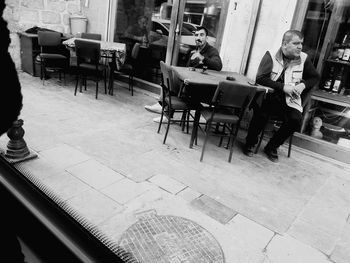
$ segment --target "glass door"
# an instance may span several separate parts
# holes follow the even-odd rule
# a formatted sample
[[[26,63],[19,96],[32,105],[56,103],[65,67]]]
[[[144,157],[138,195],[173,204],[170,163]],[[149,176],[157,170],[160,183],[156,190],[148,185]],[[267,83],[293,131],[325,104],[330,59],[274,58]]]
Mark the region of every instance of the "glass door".
[[[306,13],[302,30],[305,36],[304,42],[305,50],[311,57],[321,76],[319,84],[311,94],[310,104],[306,111],[302,131],[303,133],[324,141],[330,142],[346,148],[350,150],[350,41],[350,2],[341,0],[329,1],[310,1]]]
[[[110,39],[116,42],[121,42],[126,44],[127,52],[127,61],[133,62],[135,70],[135,77],[144,80],[158,84],[160,83],[160,70],[159,63],[161,60],[173,65],[185,66],[189,57],[190,51],[195,47],[195,43],[193,34],[197,26],[206,26],[210,32],[208,37],[209,43],[216,46],[218,37],[222,35],[222,30],[219,30],[219,24],[224,20],[223,16],[227,16],[222,11],[224,4],[228,5],[229,0],[200,0],[194,1],[189,0],[185,1],[181,0],[120,0],[111,2],[111,10],[110,14],[112,18],[111,26],[112,33]]]

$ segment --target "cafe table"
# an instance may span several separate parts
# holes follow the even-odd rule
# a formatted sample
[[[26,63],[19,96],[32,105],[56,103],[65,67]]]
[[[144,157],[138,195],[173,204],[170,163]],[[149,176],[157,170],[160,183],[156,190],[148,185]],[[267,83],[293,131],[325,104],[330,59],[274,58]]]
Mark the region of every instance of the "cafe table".
[[[62,42],[67,48],[74,50],[75,46],[75,41],[76,39],[93,42],[98,43],[100,43],[101,55],[101,56],[106,57],[111,59],[109,74],[108,90],[110,95],[113,95],[113,84],[114,80],[113,75],[114,77],[114,71],[120,67],[125,61],[126,53],[126,47],[125,43],[112,42],[97,40],[73,37]]]
[[[268,87],[256,84],[253,80],[243,75],[236,72],[226,71],[204,70],[197,68],[183,67],[175,66],[171,66],[174,73],[175,81],[180,81],[180,87],[178,94],[180,96],[184,93],[188,94],[198,102],[209,104],[211,104],[212,99],[218,85],[220,81],[228,80],[233,81],[241,85],[254,86],[260,92],[258,93],[262,95],[262,99],[267,92],[273,92],[273,89]],[[192,148],[197,131],[194,127],[198,127],[197,123],[199,122],[200,116],[200,109],[198,108],[195,112],[193,129],[192,130],[190,144],[190,148]]]

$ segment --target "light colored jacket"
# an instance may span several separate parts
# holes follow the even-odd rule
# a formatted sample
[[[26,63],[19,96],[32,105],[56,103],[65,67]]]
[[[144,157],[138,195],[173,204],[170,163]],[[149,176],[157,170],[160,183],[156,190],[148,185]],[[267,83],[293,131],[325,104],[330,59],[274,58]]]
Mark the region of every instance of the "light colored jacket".
[[[307,57],[307,53],[301,52],[300,57],[297,59],[290,61],[285,70],[284,77],[284,85],[294,85],[299,84],[302,80],[303,72],[304,68],[304,64]],[[273,67],[271,75],[271,79],[275,81],[279,78],[284,68],[284,64],[283,57],[281,49],[275,51],[268,51],[271,55],[273,63]],[[286,94],[285,98],[288,106],[296,109],[302,112],[303,110],[301,98],[300,95],[298,98],[294,98],[287,94]]]

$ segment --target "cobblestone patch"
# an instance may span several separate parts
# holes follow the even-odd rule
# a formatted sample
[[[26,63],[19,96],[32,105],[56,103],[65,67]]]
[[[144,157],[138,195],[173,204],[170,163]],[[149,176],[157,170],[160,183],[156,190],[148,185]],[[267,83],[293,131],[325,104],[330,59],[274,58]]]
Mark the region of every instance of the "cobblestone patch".
[[[157,215],[155,210],[150,210],[139,215],[139,220],[127,229],[122,235],[119,241],[119,246],[132,255],[136,262],[149,263],[159,262],[164,263],[178,263],[182,262],[191,263],[221,263],[225,262],[222,250],[216,239],[205,229],[196,223],[190,220],[181,217],[165,215]]]

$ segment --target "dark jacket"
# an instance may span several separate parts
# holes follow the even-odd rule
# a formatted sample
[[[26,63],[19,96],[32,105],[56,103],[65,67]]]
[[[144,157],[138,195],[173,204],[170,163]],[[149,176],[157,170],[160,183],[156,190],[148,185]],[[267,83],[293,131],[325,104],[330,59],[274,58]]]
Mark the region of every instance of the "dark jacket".
[[[203,64],[199,64],[199,63],[198,59],[191,60],[191,56],[194,51],[191,52],[187,65],[189,67],[196,67],[201,68],[204,64],[209,69],[220,71],[222,68],[222,62],[218,52],[217,49],[207,43],[206,42],[206,46],[200,51],[200,54],[204,56]]]

